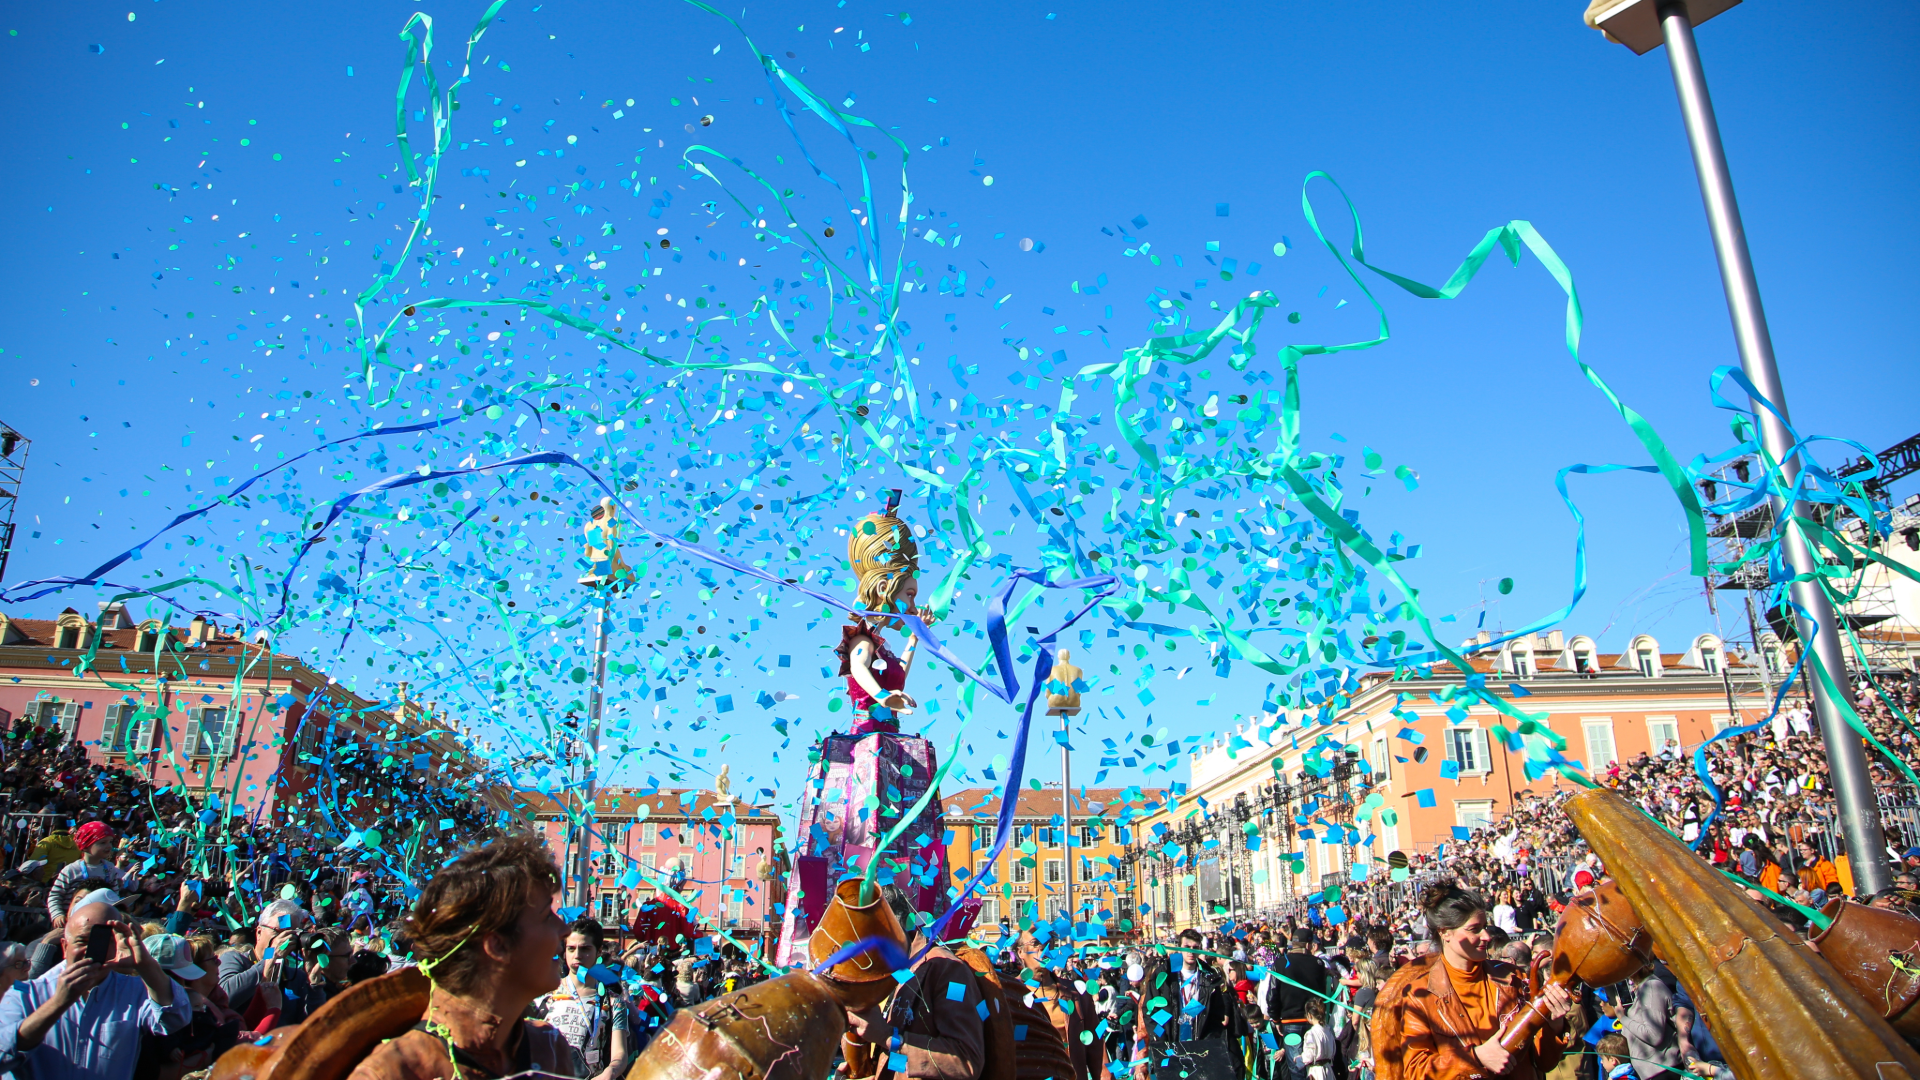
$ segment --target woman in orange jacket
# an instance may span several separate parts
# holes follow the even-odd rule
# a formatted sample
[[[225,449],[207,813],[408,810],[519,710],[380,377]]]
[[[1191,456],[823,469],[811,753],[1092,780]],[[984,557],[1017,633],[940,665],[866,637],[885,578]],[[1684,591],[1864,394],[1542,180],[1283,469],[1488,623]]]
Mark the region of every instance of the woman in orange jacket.
[[[1565,1024],[1574,1000],[1566,989],[1550,982],[1542,992],[1550,1019],[1531,1039],[1511,1053],[1501,1046],[1497,1036],[1528,1006],[1525,972],[1487,956],[1492,937],[1486,901],[1445,879],[1428,888],[1421,900],[1428,927],[1441,944],[1440,952],[1421,961],[1426,971],[1414,973],[1397,1010],[1404,1048],[1399,1075],[1405,1080],[1463,1080],[1497,1076],[1513,1080],[1539,1080],[1559,1062],[1568,1044]]]

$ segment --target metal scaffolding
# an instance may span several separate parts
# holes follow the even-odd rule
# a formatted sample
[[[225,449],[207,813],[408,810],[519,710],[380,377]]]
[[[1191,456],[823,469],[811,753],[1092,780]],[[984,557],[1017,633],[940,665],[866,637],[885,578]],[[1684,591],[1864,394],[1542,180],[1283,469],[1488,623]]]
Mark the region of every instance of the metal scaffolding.
[[[16,524],[14,519],[31,441],[11,426],[0,421],[0,581],[4,581],[8,563],[14,547]]]

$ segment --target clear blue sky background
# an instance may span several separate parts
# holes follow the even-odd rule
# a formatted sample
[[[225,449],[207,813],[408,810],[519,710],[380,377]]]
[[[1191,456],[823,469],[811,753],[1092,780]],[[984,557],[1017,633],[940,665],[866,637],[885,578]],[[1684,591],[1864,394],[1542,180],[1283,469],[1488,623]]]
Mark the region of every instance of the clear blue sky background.
[[[1003,339],[1068,350],[1073,365],[1109,359],[1144,337],[1149,283],[1224,299],[1271,287],[1302,313],[1306,340],[1360,340],[1373,326],[1361,294],[1312,238],[1300,211],[1301,179],[1317,168],[1338,178],[1362,213],[1373,262],[1438,284],[1489,227],[1530,220],[1574,269],[1587,316],[1584,357],[1686,457],[1726,446],[1726,415],[1709,407],[1708,373],[1737,359],[1664,55],[1634,56],[1581,24],[1579,3],[1159,5],[1079,2],[946,4],[906,11],[870,0],[753,4],[733,12],[762,48],[913,147],[914,211],[947,214],[966,242],[943,251],[908,240],[910,256],[997,279],[986,299],[917,298],[908,305],[936,373],[949,353],[982,368],[974,390],[995,393],[1018,362]],[[244,472],[263,399],[284,389],[337,395],[349,366],[339,353],[345,289],[364,287],[369,263],[328,246],[337,238],[392,235],[393,95],[408,4],[345,2],[318,8],[144,0],[21,7],[1,26],[9,167],[0,177],[9,223],[0,345],[0,417],[35,439],[9,581],[85,570],[196,499],[210,458]],[[1887,446],[1920,428],[1907,253],[1915,247],[1916,8],[1910,4],[1823,5],[1755,0],[1698,33],[1796,421],[1803,429]],[[1565,464],[1644,461],[1640,449],[1564,351],[1560,292],[1531,258],[1517,271],[1491,265],[1457,302],[1420,302],[1368,277],[1390,313],[1390,343],[1305,362],[1306,439],[1322,450],[1336,432],[1420,473],[1418,492],[1375,491],[1368,525],[1426,544],[1410,571],[1430,609],[1472,627],[1489,597],[1488,626],[1520,624],[1566,601],[1574,531],[1550,483]],[[435,225],[479,236],[482,191],[571,179],[575,159],[667,176],[701,114],[716,117],[698,138],[763,169],[776,153],[818,216],[847,220],[824,187],[799,173],[744,42],[719,20],[688,5],[512,3],[476,51],[493,61],[465,90],[455,138],[480,139],[496,117],[526,145],[547,119],[581,140],[573,158],[515,167],[504,147],[468,151],[490,177],[449,179]],[[1590,524],[1592,591],[1567,626],[1617,646],[1641,630],[1675,643],[1711,626],[1697,582],[1687,577],[1680,516],[1656,479],[1615,476],[1574,482]],[[1209,713],[1163,707],[1157,723],[1200,735],[1259,703],[1251,675]],[[454,57],[481,4],[434,4],[440,57]],[[656,224],[635,199],[618,239],[690,228],[687,196]],[[1206,266],[1190,283],[1207,241],[1261,272],[1226,285]],[[312,337],[268,358],[245,347],[267,323]],[[1105,228],[1183,256],[1188,269],[1150,268]],[[1315,203],[1337,244],[1349,236],[1331,188],[1315,186]],[[342,435],[364,420],[313,401],[307,414]],[[735,766],[792,790],[798,765]],[[148,480],[160,462],[196,467],[197,480]],[[179,356],[186,311],[210,346]],[[878,203],[891,215],[894,180],[881,160]],[[798,675],[817,711],[831,683]],[[1112,282],[1097,298],[1069,290],[1104,273]],[[802,119],[813,146],[832,147],[817,121]],[[786,685],[748,672],[743,692]],[[787,630],[766,651],[800,647]]]

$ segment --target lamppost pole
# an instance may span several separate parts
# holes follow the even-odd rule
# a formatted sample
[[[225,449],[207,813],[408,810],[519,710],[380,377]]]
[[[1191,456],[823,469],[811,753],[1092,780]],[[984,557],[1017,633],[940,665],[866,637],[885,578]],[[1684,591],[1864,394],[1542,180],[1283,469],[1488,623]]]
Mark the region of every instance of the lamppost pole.
[[[619,531],[612,498],[605,498],[593,508],[583,530],[587,572],[577,582],[595,592],[596,616],[593,646],[594,664],[589,691],[583,784],[583,807],[580,825],[581,842],[577,851],[576,906],[591,907],[592,838],[597,812],[597,772],[610,625],[610,609],[614,592],[632,581],[633,575],[618,554]]]
[[[1693,34],[1693,25],[1732,6],[1722,0],[1627,0],[1589,20],[1640,54],[1664,42],[1699,182],[1743,370],[1769,408],[1756,399],[1751,404],[1766,452],[1781,468],[1781,478],[1790,489],[1798,473],[1786,399],[1718,127]],[[1832,682],[1832,691],[1816,676],[1808,679],[1829,761],[1857,893],[1869,896],[1892,886],[1882,826],[1862,740],[1845,719],[1853,700],[1835,611],[1815,574],[1821,563],[1801,532],[1790,527],[1782,529],[1785,561],[1799,580],[1790,587],[1800,638]],[[1813,517],[1811,505],[1773,500],[1776,522]],[[1658,39],[1652,37],[1645,22],[1649,6],[1658,20]]]

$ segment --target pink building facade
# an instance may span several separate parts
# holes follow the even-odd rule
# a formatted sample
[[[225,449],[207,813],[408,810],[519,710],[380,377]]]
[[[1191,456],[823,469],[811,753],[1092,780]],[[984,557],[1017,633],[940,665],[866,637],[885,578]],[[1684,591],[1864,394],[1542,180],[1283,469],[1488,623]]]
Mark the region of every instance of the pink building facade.
[[[777,931],[784,894],[784,874],[780,851],[781,819],[773,810],[706,790],[610,788],[597,793],[596,838],[592,847],[593,878],[589,885],[590,913],[609,928],[631,923],[627,916],[635,906],[659,894],[662,881],[688,900],[701,927],[723,929],[745,943]],[[569,807],[556,800],[531,796],[533,815],[560,865],[570,874],[579,831],[572,828]],[[571,895],[575,882],[567,881],[567,895]]]
[[[139,774],[156,786],[177,788],[193,801],[260,824],[310,825],[322,840],[379,823],[421,818],[409,810],[423,789],[434,789],[435,805],[468,829],[493,822],[507,806],[505,790],[479,781],[485,763],[468,753],[445,719],[416,704],[389,710],[347,691],[297,658],[275,653],[265,643],[244,641],[199,618],[184,628],[131,619],[119,605],[105,605],[95,620],[68,609],[53,619],[27,619],[0,612],[0,728],[23,722],[59,727],[67,740],[79,740],[94,763]],[[471,793],[469,813],[447,809],[449,791]]]

